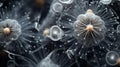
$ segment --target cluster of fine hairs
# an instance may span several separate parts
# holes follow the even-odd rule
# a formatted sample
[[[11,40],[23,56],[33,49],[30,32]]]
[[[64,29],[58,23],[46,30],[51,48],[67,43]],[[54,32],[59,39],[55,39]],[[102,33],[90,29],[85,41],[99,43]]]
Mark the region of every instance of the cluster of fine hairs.
[[[8,5],[5,6],[6,3],[2,2],[0,4],[0,45],[4,47],[4,51],[7,52],[10,59],[10,61],[8,61],[8,67],[16,67],[14,66],[21,67],[83,67],[81,66],[86,67],[88,66],[83,64],[82,60],[87,61],[85,62],[89,65],[88,67],[110,67],[115,66],[115,67],[120,65],[120,49],[119,51],[120,45],[120,27],[119,16],[111,6],[113,6],[114,2],[119,2],[116,0],[15,0],[17,1],[8,2]]]

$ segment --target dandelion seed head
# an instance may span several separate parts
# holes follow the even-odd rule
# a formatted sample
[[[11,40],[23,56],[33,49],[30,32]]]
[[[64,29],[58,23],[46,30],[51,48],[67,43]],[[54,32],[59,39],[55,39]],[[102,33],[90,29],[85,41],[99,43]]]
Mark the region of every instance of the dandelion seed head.
[[[87,43],[93,45],[91,44],[98,43],[104,39],[106,31],[105,23],[104,22],[99,16],[95,15],[91,9],[88,9],[85,14],[80,14],[74,24],[74,28],[75,32],[74,30],[74,36],[79,40],[83,40]]]
[[[6,19],[6,20],[0,22],[0,27],[1,31],[0,29],[1,33],[0,32],[1,36],[0,36],[2,39],[1,43],[2,42],[7,42],[18,39],[18,38],[21,34],[21,25],[15,20],[10,19]]]

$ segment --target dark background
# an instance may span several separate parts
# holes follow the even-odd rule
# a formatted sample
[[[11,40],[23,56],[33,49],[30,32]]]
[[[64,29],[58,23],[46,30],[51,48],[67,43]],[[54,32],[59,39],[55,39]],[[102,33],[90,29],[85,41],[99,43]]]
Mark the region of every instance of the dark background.
[[[32,10],[33,12],[38,12],[41,11],[41,9],[42,9],[42,13],[43,15],[42,15],[41,22],[45,17],[47,15],[49,9],[50,4],[47,3],[44,6],[42,6],[42,8],[41,7],[35,6],[32,5],[32,8],[35,8]],[[0,67],[7,67],[7,63],[9,59],[8,57],[8,54],[3,51],[4,48],[2,46],[0,47]],[[120,2],[117,1],[115,3],[113,3],[113,5],[110,6],[117,12],[118,16],[120,16]],[[0,10],[1,10],[1,8],[5,8],[6,6],[11,6],[7,4],[11,2],[11,3],[14,3],[14,2],[17,1],[17,0],[14,1],[14,0],[0,0],[0,3],[3,3],[2,7],[0,7]],[[90,67],[90,65],[87,64],[87,62],[83,60],[81,60],[79,62],[82,62],[80,64],[83,67]],[[76,64],[73,65],[73,67],[76,67]],[[36,10],[36,9],[41,8],[40,10]],[[24,0],[24,1],[27,1],[27,0]],[[31,14],[31,16],[34,14]],[[34,17],[32,17],[33,19]],[[120,19],[118,21],[120,21]],[[27,6],[27,3],[26,3]],[[19,0],[18,0],[19,1]],[[49,3],[50,3],[50,2]],[[46,9],[45,8],[46,8]],[[78,60],[79,60],[79,59]]]

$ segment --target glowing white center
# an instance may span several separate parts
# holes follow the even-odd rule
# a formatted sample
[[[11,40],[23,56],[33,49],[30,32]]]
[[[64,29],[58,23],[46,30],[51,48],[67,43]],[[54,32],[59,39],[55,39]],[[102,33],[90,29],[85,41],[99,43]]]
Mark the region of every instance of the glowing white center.
[[[54,29],[53,34],[57,34],[59,33],[55,30]]]
[[[113,60],[115,59],[115,55],[113,55],[110,57],[112,61]]]

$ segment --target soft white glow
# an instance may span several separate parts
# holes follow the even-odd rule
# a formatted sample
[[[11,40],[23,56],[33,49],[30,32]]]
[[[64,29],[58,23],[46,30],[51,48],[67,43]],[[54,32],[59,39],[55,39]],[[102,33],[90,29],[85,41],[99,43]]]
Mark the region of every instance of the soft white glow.
[[[102,2],[104,4],[109,4],[113,1],[111,0],[103,0],[99,1]]]

